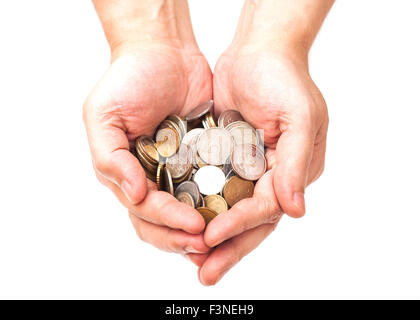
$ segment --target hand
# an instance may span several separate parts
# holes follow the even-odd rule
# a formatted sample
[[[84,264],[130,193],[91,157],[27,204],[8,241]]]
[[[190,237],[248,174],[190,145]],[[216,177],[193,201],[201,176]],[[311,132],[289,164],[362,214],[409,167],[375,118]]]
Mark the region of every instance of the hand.
[[[130,147],[139,135],[152,135],[158,125],[170,114],[185,115],[198,104],[212,98],[212,78],[211,71],[205,59],[194,42],[185,43],[184,37],[172,36],[144,40],[139,36],[133,41],[112,41],[116,46],[111,45],[112,51],[112,64],[87,99],[84,108],[84,117],[96,175],[101,182],[112,190],[123,205],[128,208],[131,220],[140,238],[163,250],[181,253],[194,252],[207,252],[208,248],[204,243],[202,233],[205,226],[204,221],[198,212],[192,208],[179,202],[167,193],[157,191],[156,185],[147,179],[141,166],[135,156],[130,153]],[[135,0],[134,5],[144,5]],[[98,7],[106,3],[98,1]],[[111,13],[120,11],[114,9]]]
[[[234,109],[240,111],[245,120],[256,128],[264,130],[264,141],[267,148],[268,171],[257,183],[253,197],[239,202],[228,211],[216,217],[208,226],[205,232],[205,241],[208,246],[215,248],[212,252],[204,255],[189,255],[200,266],[199,277],[201,282],[206,285],[217,283],[225,273],[243,257],[259,245],[275,228],[283,212],[293,217],[301,217],[305,212],[304,192],[306,187],[320,176],[323,171],[328,123],[328,115],[325,101],[309,75],[306,55],[294,51],[291,46],[275,47],[261,36],[255,38],[252,42],[242,43],[242,39],[250,40],[250,37],[242,37],[237,35],[236,40],[219,60],[216,66],[214,76],[214,95],[216,114],[220,114],[224,109]],[[247,32],[253,34],[248,27]]]

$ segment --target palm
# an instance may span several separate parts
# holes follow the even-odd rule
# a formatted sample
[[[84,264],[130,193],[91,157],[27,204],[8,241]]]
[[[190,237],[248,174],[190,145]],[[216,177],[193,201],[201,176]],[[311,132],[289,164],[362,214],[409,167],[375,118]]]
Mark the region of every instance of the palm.
[[[211,72],[204,57],[200,54],[188,57],[188,62],[177,49],[157,46],[131,54],[125,54],[115,60],[92,94],[90,99],[95,106],[95,112],[105,121],[115,121],[121,123],[130,141],[141,135],[151,135],[159,123],[170,114],[185,114],[200,103],[211,98],[212,94]]]
[[[264,130],[264,143],[270,149],[277,149],[277,155],[283,151],[278,149],[279,137],[290,129],[297,131],[301,129],[315,131],[315,138],[312,144],[313,149],[307,185],[319,177],[323,167],[325,148],[325,141],[328,124],[328,117],[325,102],[320,92],[310,77],[306,68],[292,59],[287,59],[278,55],[267,53],[232,54],[228,52],[221,57],[216,67],[214,78],[214,94],[217,111],[220,112],[227,108],[239,110],[246,120],[257,128]],[[280,157],[273,157],[273,165]]]
[[[224,109],[234,109],[240,111],[243,117],[256,128],[264,130],[264,142],[267,147],[268,170],[256,185],[253,197],[239,202],[227,212],[220,215],[211,222],[205,232],[206,243],[212,247],[218,245],[213,252],[202,257],[194,257],[201,266],[199,277],[204,284],[213,284],[242,257],[258,246],[270,233],[275,227],[283,210],[296,216],[300,215],[302,211],[293,201],[293,191],[302,188],[318,177],[322,169],[325,149],[325,141],[328,119],[324,101],[320,93],[310,78],[304,66],[295,63],[291,60],[272,55],[263,50],[259,53],[240,54],[228,50],[217,63],[214,75],[214,95],[216,114],[220,114]]]

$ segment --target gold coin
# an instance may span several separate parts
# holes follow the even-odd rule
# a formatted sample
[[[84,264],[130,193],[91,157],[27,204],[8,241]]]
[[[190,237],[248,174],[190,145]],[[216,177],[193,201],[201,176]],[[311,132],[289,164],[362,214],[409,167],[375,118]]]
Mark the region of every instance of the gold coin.
[[[174,195],[174,188],[172,178],[169,170],[165,167],[163,170],[163,175],[165,187],[165,190],[172,195]]]
[[[194,200],[192,196],[189,193],[185,192],[181,192],[177,194],[176,193],[176,198],[181,202],[186,204],[194,208],[195,208]]]
[[[159,161],[159,155],[155,146],[153,145],[146,145],[145,144],[144,149],[147,155],[151,157],[153,160],[158,161]]]
[[[161,162],[158,166],[156,174],[155,182],[156,180],[157,186],[159,191],[163,191],[164,190],[163,179],[163,174],[164,164],[162,163]]]
[[[210,209],[205,207],[200,207],[196,210],[201,214],[205,221],[206,225],[217,216],[217,213]]]
[[[168,128],[163,128],[159,130],[156,134],[156,148],[159,154],[163,157],[167,158],[173,155],[177,152],[179,146],[180,140],[179,134],[178,133],[175,129],[167,127]]]
[[[231,207],[238,202],[243,199],[252,197],[254,192],[254,185],[252,181],[245,180],[237,176],[232,176],[226,183],[223,190],[223,195],[228,205]]]
[[[136,141],[135,145],[137,154],[140,154],[144,156],[148,161],[149,162],[156,166],[157,166],[159,160],[159,156],[156,149],[155,144],[155,143],[152,138],[145,136],[140,136]]]
[[[204,203],[205,207],[212,209],[212,210],[218,214],[219,214],[228,210],[228,206],[224,198],[219,195],[209,195],[205,197],[204,198]]]
[[[210,128],[213,127],[217,127],[217,126],[211,113],[212,112],[208,112],[205,116],[207,123]]]

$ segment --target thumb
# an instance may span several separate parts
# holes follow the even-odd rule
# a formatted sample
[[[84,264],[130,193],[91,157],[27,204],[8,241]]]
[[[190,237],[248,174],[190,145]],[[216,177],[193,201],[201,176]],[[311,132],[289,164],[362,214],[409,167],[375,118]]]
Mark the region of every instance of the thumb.
[[[133,204],[138,204],[144,199],[147,189],[146,177],[144,171],[136,157],[129,152],[129,142],[126,134],[123,129],[116,124],[109,123],[105,124],[100,123],[98,119],[93,115],[85,115],[85,121],[92,157],[94,167],[102,176],[119,186],[129,201]]]
[[[314,143],[314,136],[309,129],[307,131],[299,129],[293,129],[283,132],[279,139],[276,149],[276,161],[277,165],[275,170],[274,183],[274,187],[277,198],[282,208],[289,216],[297,218],[302,217],[305,213],[305,206],[304,193],[307,182],[309,165],[311,161]]]

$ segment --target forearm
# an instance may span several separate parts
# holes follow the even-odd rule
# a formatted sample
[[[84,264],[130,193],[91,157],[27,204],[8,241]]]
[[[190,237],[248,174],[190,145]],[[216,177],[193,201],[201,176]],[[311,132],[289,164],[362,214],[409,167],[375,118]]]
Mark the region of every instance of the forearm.
[[[271,46],[275,49],[283,50],[286,48],[303,57],[307,55],[314,40],[325,18],[333,4],[335,0],[246,0],[242,12],[238,28],[232,45],[247,45],[254,46],[258,45],[267,46]]]
[[[190,46],[195,47],[196,43],[192,28],[187,0],[126,0],[122,1],[114,0],[92,0],[103,27],[108,42],[113,53],[122,49],[140,44],[161,42],[173,45],[186,47]]]

